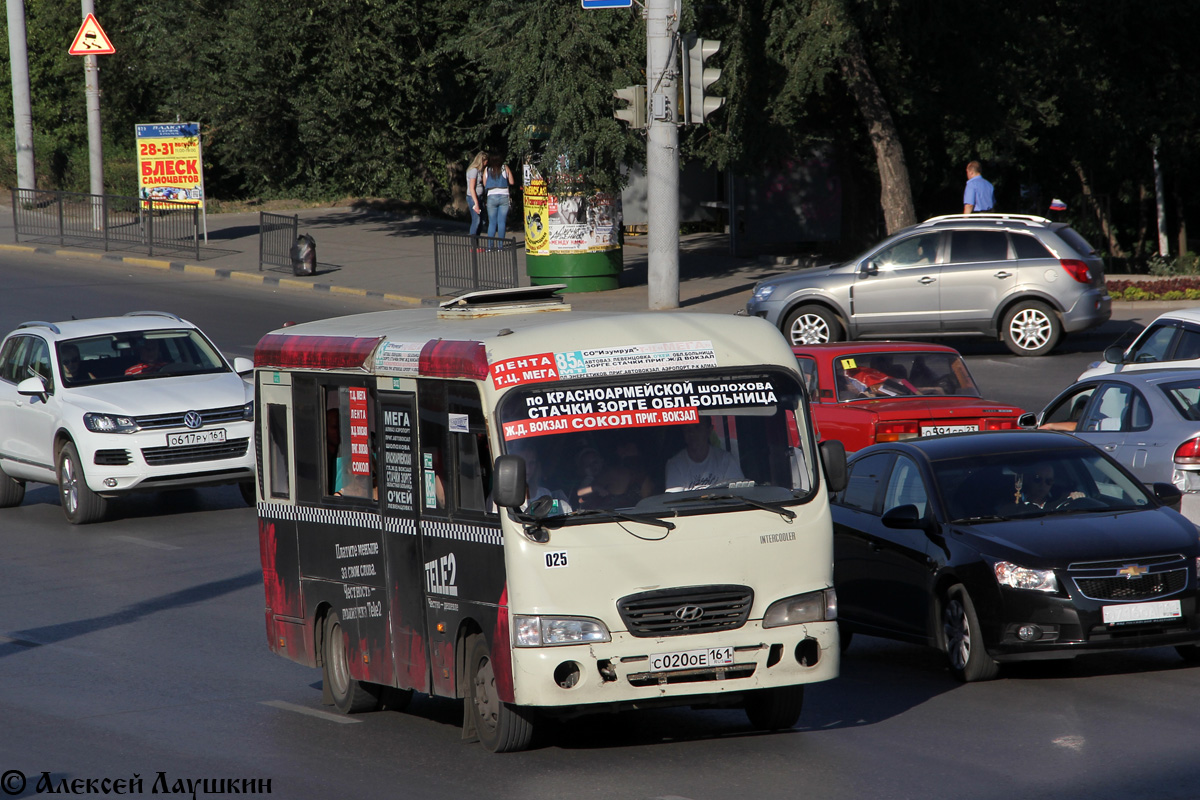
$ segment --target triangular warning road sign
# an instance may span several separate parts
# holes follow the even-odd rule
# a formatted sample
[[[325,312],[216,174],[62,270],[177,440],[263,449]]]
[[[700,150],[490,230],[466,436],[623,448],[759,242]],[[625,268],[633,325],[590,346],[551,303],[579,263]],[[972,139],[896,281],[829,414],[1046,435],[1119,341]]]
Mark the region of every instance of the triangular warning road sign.
[[[89,13],[83,22],[69,50],[69,55],[90,55],[113,54],[115,50],[93,14]]]

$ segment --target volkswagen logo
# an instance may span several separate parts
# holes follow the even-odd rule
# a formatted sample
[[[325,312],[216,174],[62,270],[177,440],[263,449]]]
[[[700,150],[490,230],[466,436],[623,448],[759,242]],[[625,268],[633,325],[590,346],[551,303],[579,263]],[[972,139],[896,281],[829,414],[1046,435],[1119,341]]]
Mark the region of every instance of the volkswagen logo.
[[[675,610],[674,615],[677,619],[683,622],[696,622],[703,616],[704,611],[700,606],[684,605]]]
[[[197,411],[188,411],[184,417],[184,423],[188,428],[195,429],[202,427],[203,423],[203,418]]]

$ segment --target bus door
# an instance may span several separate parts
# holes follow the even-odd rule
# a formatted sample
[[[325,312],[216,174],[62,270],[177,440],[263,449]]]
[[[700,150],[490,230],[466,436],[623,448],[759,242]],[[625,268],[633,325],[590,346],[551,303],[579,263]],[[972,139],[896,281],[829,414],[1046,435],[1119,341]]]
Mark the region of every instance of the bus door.
[[[432,694],[456,696],[455,649],[469,635],[480,634],[491,649],[496,666],[511,664],[505,607],[507,603],[503,545],[499,515],[490,504],[492,458],[478,386],[466,381],[419,379],[418,386],[419,454],[417,492],[421,510],[420,533],[422,547],[426,621],[429,632]],[[498,691],[502,699],[511,699],[511,674],[497,670]]]
[[[379,424],[374,387],[366,376],[294,375],[294,413],[296,426],[297,495],[296,524],[306,621],[325,620],[317,634],[321,641],[331,632],[341,637],[325,646],[344,647],[350,678],[390,686],[394,677],[387,622],[388,614],[385,560],[376,450]]]
[[[389,612],[388,624],[396,673],[396,686],[426,693],[431,692],[427,648],[428,638],[425,627],[424,561],[417,524],[418,494],[418,457],[415,390],[416,382],[410,379],[385,379],[395,388],[408,388],[410,391],[381,391],[379,395],[379,437],[376,450],[380,464],[380,498],[382,502],[384,539],[387,561]]]
[[[312,638],[305,639],[304,611],[301,590],[297,536],[294,509],[294,474],[292,458],[295,448],[291,409],[292,389],[290,377],[286,372],[265,373],[258,389],[257,404],[258,480],[260,553],[263,567],[266,608],[267,637],[272,651],[306,663],[315,664]]]

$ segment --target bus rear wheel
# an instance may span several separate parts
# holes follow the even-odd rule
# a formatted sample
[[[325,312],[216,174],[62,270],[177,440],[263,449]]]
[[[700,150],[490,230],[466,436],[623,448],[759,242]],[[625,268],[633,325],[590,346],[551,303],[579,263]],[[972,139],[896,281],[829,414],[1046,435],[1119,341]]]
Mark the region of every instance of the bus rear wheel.
[[[488,750],[495,753],[520,751],[526,749],[531,742],[533,733],[532,712],[502,701],[498,696],[496,689],[495,672],[490,651],[482,636],[473,636],[470,644],[468,666],[468,693],[466,699],[472,714],[475,730],[481,744]]]
[[[337,613],[331,612],[326,619],[325,633],[323,639],[323,679],[330,692],[336,708],[343,713],[350,714],[374,710],[379,704],[379,687],[351,678],[343,633]]]

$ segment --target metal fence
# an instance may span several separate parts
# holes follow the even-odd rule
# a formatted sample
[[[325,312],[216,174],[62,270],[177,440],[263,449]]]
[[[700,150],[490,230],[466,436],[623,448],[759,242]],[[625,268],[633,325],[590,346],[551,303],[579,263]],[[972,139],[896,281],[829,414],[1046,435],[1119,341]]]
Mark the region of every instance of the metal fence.
[[[497,289],[514,288],[518,286],[518,243],[512,239],[465,235],[436,233],[434,239],[435,281],[437,295],[452,294],[485,289]]]
[[[61,246],[102,246],[105,251],[112,249],[146,249],[149,256],[157,251],[190,252],[200,260],[200,243],[199,206],[187,203],[147,198],[107,195],[98,195],[29,189],[12,189],[12,202],[15,239],[36,242],[55,241]]]
[[[259,271],[263,270],[264,265],[292,268],[291,248],[298,236],[298,215],[289,216],[260,212],[259,219],[260,234],[259,249]]]

